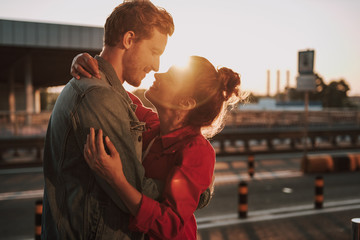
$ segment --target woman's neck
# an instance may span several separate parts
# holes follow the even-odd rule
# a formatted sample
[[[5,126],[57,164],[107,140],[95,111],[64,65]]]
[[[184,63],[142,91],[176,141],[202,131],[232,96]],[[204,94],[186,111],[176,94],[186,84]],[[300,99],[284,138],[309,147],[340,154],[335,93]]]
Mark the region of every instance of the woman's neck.
[[[186,115],[186,111],[177,110],[169,109],[157,109],[160,122],[160,135],[165,135],[171,132],[184,126],[184,122]]]

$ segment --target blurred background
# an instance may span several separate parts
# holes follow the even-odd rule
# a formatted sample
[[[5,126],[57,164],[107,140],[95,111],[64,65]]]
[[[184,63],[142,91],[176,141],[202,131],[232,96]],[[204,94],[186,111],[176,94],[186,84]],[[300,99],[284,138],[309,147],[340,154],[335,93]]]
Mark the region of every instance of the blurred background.
[[[349,239],[351,232],[351,218],[360,216],[359,174],[360,166],[360,14],[360,0],[293,0],[256,1],[214,0],[153,0],[154,4],[165,8],[174,18],[175,30],[161,59],[160,72],[166,71],[172,64],[182,64],[189,55],[199,55],[208,58],[215,66],[231,68],[241,74],[242,90],[250,95],[247,102],[239,104],[228,116],[225,129],[211,140],[217,153],[216,176],[216,190],[212,201],[208,207],[197,212],[200,239]],[[87,52],[94,56],[100,52],[102,47],[103,26],[107,17],[120,1],[95,1],[14,0],[0,2],[0,210],[3,217],[0,221],[0,234],[7,239],[30,239],[34,237],[34,201],[42,197],[42,149],[48,121],[54,104],[62,88],[70,79],[70,65],[74,56],[82,52]],[[238,184],[241,180],[247,182],[249,187],[248,208],[247,218],[238,218]],[[325,178],[324,206],[319,210],[314,208],[314,178],[319,175]],[[138,89],[125,85],[127,91],[132,91],[142,99],[145,105],[152,107],[143,96],[144,91],[152,84],[154,73],[150,73]],[[300,68],[309,63],[300,60],[300,53],[312,53],[310,72],[302,72]]]

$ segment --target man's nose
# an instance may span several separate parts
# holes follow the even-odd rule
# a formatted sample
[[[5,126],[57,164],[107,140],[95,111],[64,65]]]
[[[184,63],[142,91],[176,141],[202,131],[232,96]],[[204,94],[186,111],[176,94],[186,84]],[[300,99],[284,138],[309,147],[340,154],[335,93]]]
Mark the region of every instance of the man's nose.
[[[160,59],[160,57],[155,57],[155,58],[152,65],[152,70],[156,72],[159,71]]]

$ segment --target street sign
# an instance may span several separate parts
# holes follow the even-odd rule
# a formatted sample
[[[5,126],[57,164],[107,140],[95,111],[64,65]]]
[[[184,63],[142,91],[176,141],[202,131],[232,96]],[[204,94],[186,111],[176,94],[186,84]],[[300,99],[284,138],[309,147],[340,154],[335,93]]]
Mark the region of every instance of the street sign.
[[[305,74],[313,74],[314,64],[314,50],[308,50],[306,51],[299,51],[298,58],[298,71],[300,75]]]
[[[316,85],[315,81],[316,79],[315,75],[311,74],[302,74],[297,77],[297,90],[300,91],[315,91],[316,89]]]

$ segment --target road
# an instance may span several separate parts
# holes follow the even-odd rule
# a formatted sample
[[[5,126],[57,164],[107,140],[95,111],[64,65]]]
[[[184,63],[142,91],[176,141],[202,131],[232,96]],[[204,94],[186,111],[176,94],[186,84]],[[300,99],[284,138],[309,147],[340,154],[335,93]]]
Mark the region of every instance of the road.
[[[301,155],[297,154],[255,156],[255,173],[254,178],[250,178],[247,173],[247,163],[245,157],[228,157],[218,158],[216,166],[216,174],[215,192],[209,206],[196,212],[199,231],[199,239],[203,240],[232,239],[257,240],[270,239],[282,240],[313,239],[317,240],[326,239],[346,240],[350,238],[351,227],[350,223],[351,218],[360,217],[360,171],[353,172],[314,174],[304,174],[299,171]],[[34,167],[30,168],[0,169],[0,175],[0,239],[33,239],[35,223],[35,201],[42,197],[43,180],[41,167]],[[244,219],[237,219],[238,183],[242,180],[248,182],[248,217]],[[324,178],[324,209],[314,209],[314,178],[321,174]]]

